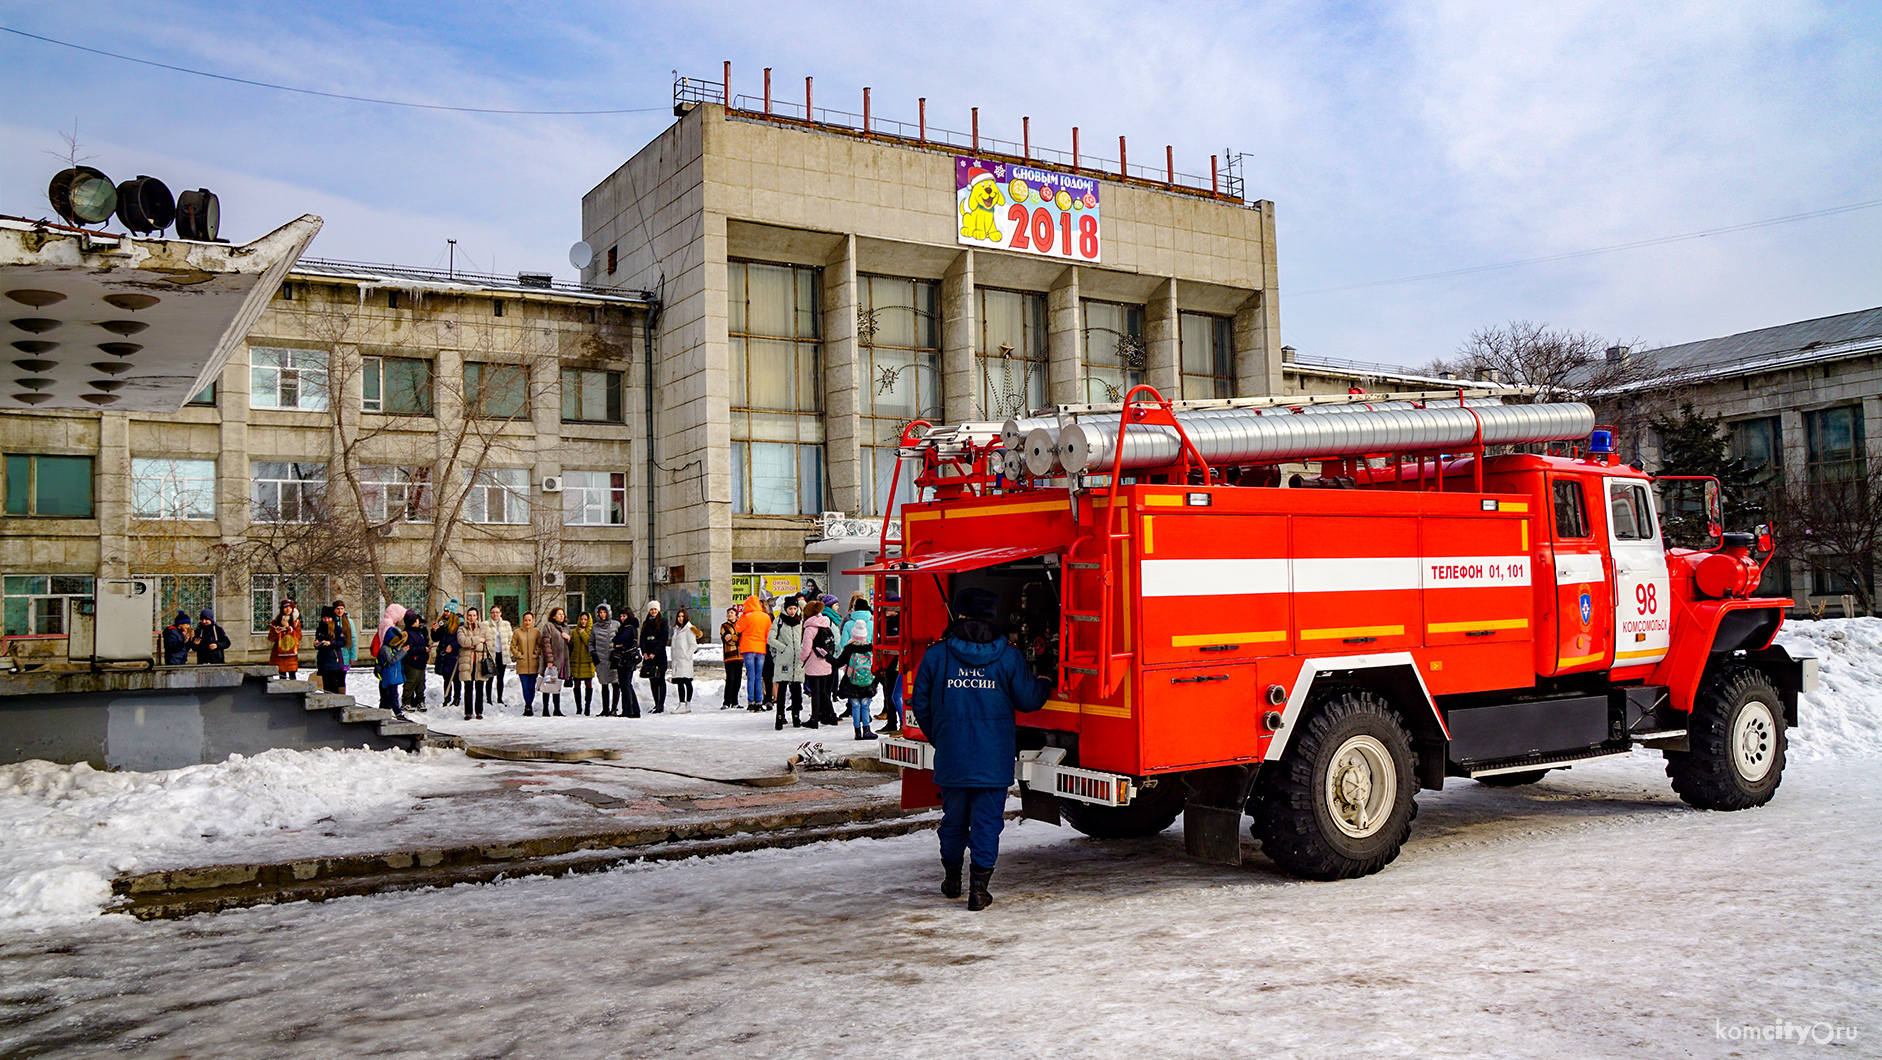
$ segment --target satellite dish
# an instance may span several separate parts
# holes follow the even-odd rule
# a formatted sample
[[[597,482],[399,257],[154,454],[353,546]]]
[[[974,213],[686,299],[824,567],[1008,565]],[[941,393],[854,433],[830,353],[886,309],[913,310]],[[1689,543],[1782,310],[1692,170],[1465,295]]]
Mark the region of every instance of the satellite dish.
[[[585,268],[592,262],[594,255],[592,247],[584,241],[578,241],[570,247],[568,258],[572,266],[579,270]]]

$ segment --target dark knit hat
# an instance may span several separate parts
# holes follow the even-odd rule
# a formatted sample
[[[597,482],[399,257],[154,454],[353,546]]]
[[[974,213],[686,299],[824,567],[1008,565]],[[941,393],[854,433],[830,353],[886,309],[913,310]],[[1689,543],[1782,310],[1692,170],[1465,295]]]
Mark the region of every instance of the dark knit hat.
[[[976,587],[965,587],[955,593],[952,605],[952,610],[956,618],[975,619],[987,621],[995,620],[997,613],[997,599],[993,593],[985,589]]]

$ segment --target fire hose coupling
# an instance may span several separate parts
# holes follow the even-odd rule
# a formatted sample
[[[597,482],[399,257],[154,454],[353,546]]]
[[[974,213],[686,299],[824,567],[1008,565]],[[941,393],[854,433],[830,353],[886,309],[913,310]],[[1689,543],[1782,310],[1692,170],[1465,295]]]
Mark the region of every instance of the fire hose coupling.
[[[1267,702],[1274,706],[1279,706],[1285,703],[1288,695],[1288,691],[1285,686],[1277,683],[1267,686],[1266,693]]]
[[[1283,727],[1283,716],[1281,712],[1276,710],[1270,710],[1265,712],[1262,719],[1263,727],[1270,732],[1277,732]]]

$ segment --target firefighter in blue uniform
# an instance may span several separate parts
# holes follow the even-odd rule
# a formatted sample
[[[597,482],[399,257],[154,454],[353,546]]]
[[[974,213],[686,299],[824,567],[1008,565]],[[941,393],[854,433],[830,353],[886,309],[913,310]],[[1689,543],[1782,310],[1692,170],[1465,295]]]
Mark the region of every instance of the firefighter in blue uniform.
[[[918,724],[935,749],[935,783],[942,789],[944,816],[938,832],[944,875],[941,891],[948,898],[960,897],[963,854],[972,848],[967,908],[977,911],[992,903],[988,888],[997,855],[1007,793],[1014,779],[1016,712],[1034,712],[1043,707],[1051,687],[1049,679],[1034,676],[1027,662],[995,626],[997,600],[990,591],[968,587],[956,592],[951,610],[954,617],[942,640],[925,651],[914,681],[911,708]]]

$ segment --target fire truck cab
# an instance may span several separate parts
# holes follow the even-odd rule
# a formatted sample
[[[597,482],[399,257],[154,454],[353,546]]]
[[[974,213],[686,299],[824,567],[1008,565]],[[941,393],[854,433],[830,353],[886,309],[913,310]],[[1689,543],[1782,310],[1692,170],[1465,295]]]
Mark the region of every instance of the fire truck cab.
[[[924,650],[945,635],[950,595],[965,584],[993,591],[1009,638],[1056,690],[1043,711],[1021,716],[1014,765],[1025,815],[1107,839],[1155,834],[1181,818],[1191,855],[1239,864],[1243,816],[1268,857],[1289,873],[1321,880],[1370,874],[1394,859],[1410,831],[1415,791],[1463,778],[1500,786],[1535,782],[1549,771],[1651,748],[1663,751],[1674,789],[1691,805],[1724,811],[1763,804],[1776,792],[1799,693],[1814,688],[1816,664],[1771,645],[1790,601],[1752,596],[1770,541],[1713,527],[1714,549],[1667,548],[1649,476],[1619,463],[1599,430],[1549,452],[1489,454],[1485,438],[1506,416],[1489,409],[1360,410],[1316,416],[1197,415],[1137,393],[1117,410],[1109,472],[1012,476],[1001,441],[955,430],[905,440],[926,499],[902,508],[902,551],[871,566],[883,631],[877,649],[895,653],[907,694]],[[904,806],[934,805],[933,753],[912,721],[879,752],[903,768]],[[1180,456],[1131,454],[1139,434],[1175,445]],[[1583,406],[1512,406],[1563,412],[1572,427],[1593,419]],[[1431,430],[1426,420],[1470,424],[1462,442]],[[1437,438],[1425,449],[1386,447],[1399,437]],[[1259,464],[1246,458],[1254,435],[1267,436]],[[1327,450],[1329,425],[1355,437]],[[1710,484],[1708,522],[1717,524],[1716,483]]]

